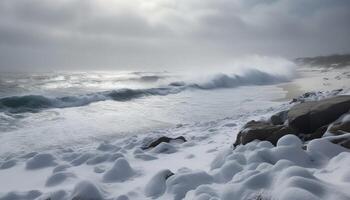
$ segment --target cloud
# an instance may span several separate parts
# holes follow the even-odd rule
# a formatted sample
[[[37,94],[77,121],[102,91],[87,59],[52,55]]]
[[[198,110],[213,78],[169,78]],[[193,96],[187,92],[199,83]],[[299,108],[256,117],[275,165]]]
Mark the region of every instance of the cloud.
[[[55,69],[133,69],[137,68],[150,69],[161,69],[165,68],[178,69],[190,67],[213,67],[228,63],[235,57],[250,54],[274,55],[290,57],[349,52],[350,48],[350,20],[350,2],[346,0],[337,0],[333,1],[323,0],[310,1],[296,0],[163,0],[116,0],[112,1],[104,0],[62,0],[58,1],[44,0],[1,0],[0,5],[0,69],[5,70],[13,69],[22,70],[40,69],[44,70]]]

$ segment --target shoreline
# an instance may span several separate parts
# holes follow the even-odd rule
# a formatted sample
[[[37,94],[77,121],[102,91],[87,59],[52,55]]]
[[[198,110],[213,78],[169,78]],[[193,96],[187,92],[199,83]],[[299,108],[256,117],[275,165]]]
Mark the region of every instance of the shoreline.
[[[302,90],[302,86],[301,88],[298,84],[291,82],[287,83],[285,83],[277,85],[276,86],[286,92],[284,97],[276,99],[275,101],[279,102],[288,101],[292,100],[292,99],[297,97],[303,94],[305,91]]]

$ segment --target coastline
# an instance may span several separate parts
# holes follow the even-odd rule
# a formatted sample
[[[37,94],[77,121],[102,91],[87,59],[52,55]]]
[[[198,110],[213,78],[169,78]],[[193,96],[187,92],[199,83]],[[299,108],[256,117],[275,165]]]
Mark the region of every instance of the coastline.
[[[285,96],[281,98],[274,100],[280,102],[286,101],[289,101],[296,97],[300,96],[301,95],[306,91],[302,90],[302,87],[295,83],[291,82],[288,83],[285,83],[277,85],[277,87],[283,89],[281,90],[285,91]]]

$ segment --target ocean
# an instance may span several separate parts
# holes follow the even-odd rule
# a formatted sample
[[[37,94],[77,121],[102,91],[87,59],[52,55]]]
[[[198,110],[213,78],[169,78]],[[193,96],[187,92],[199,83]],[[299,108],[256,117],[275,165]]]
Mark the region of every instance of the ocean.
[[[192,124],[227,118],[237,118],[259,109],[263,109],[277,104],[276,100],[284,97],[285,91],[274,84],[290,81],[294,75],[289,72],[284,74],[267,72],[255,68],[233,73],[213,73],[209,74],[158,72],[119,71],[55,72],[45,73],[2,73],[0,77],[0,139],[3,143],[0,147],[0,154],[5,153],[49,148],[73,143],[75,147],[96,140],[104,140],[109,137],[122,137],[126,135],[136,134],[154,130],[160,130],[185,124]]]

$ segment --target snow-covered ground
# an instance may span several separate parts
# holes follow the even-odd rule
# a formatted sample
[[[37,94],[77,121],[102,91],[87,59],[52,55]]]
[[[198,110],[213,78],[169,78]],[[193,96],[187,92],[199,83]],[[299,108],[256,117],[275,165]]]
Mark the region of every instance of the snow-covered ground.
[[[296,94],[312,90],[346,89],[343,93],[348,93],[349,79],[347,69],[326,71],[318,70],[300,70],[301,76],[289,83],[265,86],[246,86],[235,89],[236,94],[243,94],[247,98],[233,96],[241,101],[228,102],[218,110],[225,113],[224,117],[214,111],[218,104],[211,104],[208,110],[214,117],[203,118],[205,110],[188,109],[194,105],[176,107],[186,114],[173,126],[157,126],[157,129],[144,129],[136,134],[100,137],[96,140],[88,140],[78,135],[72,137],[73,142],[69,143],[69,138],[52,127],[57,120],[46,122],[42,125],[38,123],[39,128],[24,124],[26,132],[19,133],[13,130],[5,132],[1,135],[2,149],[0,157],[0,200],[9,200],[34,199],[39,200],[94,199],[116,200],[139,199],[194,199],[207,200],[222,199],[291,200],[336,199],[343,200],[350,199],[350,193],[347,189],[350,185],[350,154],[348,150],[329,142],[327,138],[314,140],[308,144],[307,150],[303,150],[301,141],[294,136],[288,135],[280,139],[276,147],[267,142],[256,141],[232,150],[232,145],[241,126],[250,119],[267,119],[270,115],[290,107],[289,100],[283,98],[290,84],[297,85],[298,89],[292,92]],[[163,143],[152,149],[142,149],[146,144],[161,136],[175,137],[184,136],[188,142]],[[81,117],[89,113],[87,109],[80,117],[83,131],[89,129],[98,130],[99,123],[94,125],[94,119]],[[177,111],[169,109],[156,119],[166,118],[163,122],[174,120],[167,115]],[[198,98],[198,102],[211,94],[202,91],[203,95]],[[201,116],[189,115],[185,112],[197,112]],[[103,124],[99,129],[105,130],[103,125],[110,128],[112,124]],[[76,127],[66,123],[68,131]],[[112,117],[107,113],[102,119],[108,119]],[[226,94],[234,90],[223,90],[222,94]],[[234,103],[235,108],[229,108],[229,103]],[[46,141],[51,141],[49,147],[44,145]],[[29,144],[22,145],[23,141],[29,141]],[[146,113],[152,110],[141,110]],[[200,120],[189,120],[196,117]],[[66,115],[74,113],[74,109]],[[141,120],[140,125],[147,122]],[[85,142],[77,143],[80,139]],[[131,124],[138,124],[136,120]],[[111,112],[116,112],[114,107]],[[51,110],[38,113],[42,114]],[[61,136],[56,137],[56,132]],[[167,96],[161,98],[172,98]],[[58,142],[54,141],[64,138]]]

